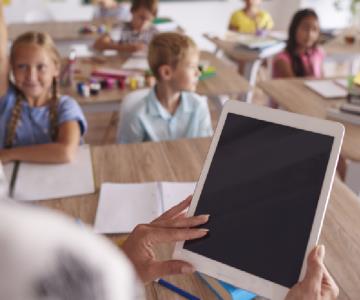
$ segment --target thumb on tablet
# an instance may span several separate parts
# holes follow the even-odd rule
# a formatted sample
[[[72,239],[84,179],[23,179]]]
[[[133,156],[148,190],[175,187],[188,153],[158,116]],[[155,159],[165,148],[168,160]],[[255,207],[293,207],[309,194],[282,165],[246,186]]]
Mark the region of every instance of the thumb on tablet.
[[[323,245],[318,245],[320,246],[315,247],[310,253],[307,260],[307,269],[305,277],[303,281],[304,285],[306,286],[309,291],[319,292],[321,291],[321,287],[323,276],[323,262],[325,254],[325,249]]]

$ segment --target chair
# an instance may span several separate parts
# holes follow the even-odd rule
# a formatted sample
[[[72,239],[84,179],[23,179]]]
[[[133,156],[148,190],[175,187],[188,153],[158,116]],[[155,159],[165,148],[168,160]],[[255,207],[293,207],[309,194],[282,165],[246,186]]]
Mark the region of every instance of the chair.
[[[24,22],[27,23],[50,22],[49,21],[54,21],[54,17],[50,11],[46,9],[36,9],[38,10],[33,10],[26,13],[24,17]]]
[[[125,96],[121,104],[120,103],[119,114],[118,112],[119,119],[117,131],[117,141],[119,144],[120,140],[120,131],[123,126],[129,122],[129,116],[131,116],[138,103],[150,92],[150,88],[144,88],[146,89],[141,89],[131,92]]]

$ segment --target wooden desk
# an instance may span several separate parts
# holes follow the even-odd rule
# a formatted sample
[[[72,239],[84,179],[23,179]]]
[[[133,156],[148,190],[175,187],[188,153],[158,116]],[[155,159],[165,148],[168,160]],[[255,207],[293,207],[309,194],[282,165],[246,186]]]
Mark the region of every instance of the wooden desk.
[[[217,48],[217,50],[221,50],[226,55],[230,58],[235,61],[244,63],[244,68],[243,72],[244,76],[249,82],[251,86],[255,86],[257,74],[261,64],[264,59],[270,58],[281,52],[285,47],[285,43],[280,45],[277,47],[272,47],[260,52],[237,47],[238,43],[236,40],[236,33],[229,32],[227,35],[229,36],[229,39],[225,38],[213,37],[206,34],[203,36],[214,44]]]
[[[229,66],[213,54],[202,50],[201,55],[201,60],[209,61],[210,64],[216,68],[216,76],[199,81],[197,92],[200,94],[208,96],[215,96],[224,94],[235,97],[242,93],[246,93],[250,89],[248,82],[241,76],[237,73],[236,69]],[[129,93],[130,89],[127,87],[123,90],[116,88],[109,90],[102,90],[97,96],[83,97],[77,93],[75,86],[68,88],[63,88],[60,92],[71,96],[79,101],[83,108],[88,109],[94,108],[103,111],[111,111],[118,110],[119,104],[125,95]],[[80,71],[80,74],[76,74],[78,78],[88,79],[90,76],[91,70],[97,67],[121,68],[121,66],[128,57],[129,56],[120,56],[105,57],[100,61],[96,58],[79,59],[77,67]]]
[[[50,22],[28,23],[14,23],[8,25],[8,29],[9,39],[13,40],[23,33],[29,31],[34,31],[47,32],[52,37],[55,42],[64,41],[94,41],[98,33],[88,34],[81,34],[80,29],[91,24],[97,24],[92,21],[78,21],[64,22],[52,21]]]
[[[346,99],[332,100],[326,99],[317,94],[305,86],[303,79],[278,79],[276,80],[265,81],[259,83],[259,87],[277,103],[282,107],[289,111],[320,118],[327,118],[326,111],[327,107],[337,107]],[[346,130],[342,150],[342,155],[346,158],[356,161],[360,161],[360,127],[349,123],[344,123]]]
[[[345,34],[343,33],[330,40],[322,45],[326,53],[326,60],[332,59],[336,61],[342,62],[346,61],[350,62],[349,74],[355,74],[359,71],[358,68],[358,64],[355,63],[356,60],[360,58],[360,34],[355,35],[355,41],[352,45],[345,42]]]
[[[96,194],[92,195],[47,201],[38,202],[42,205],[60,210],[76,218],[80,218],[87,223],[93,224],[97,206],[98,190],[102,182],[108,181],[121,183],[155,181],[194,181],[198,179],[208,148],[210,140],[206,139],[192,139],[169,142],[122,145],[96,146],[92,148],[95,178],[97,190]],[[336,177],[320,241],[326,245],[326,264],[339,285],[341,292],[339,300],[356,300],[360,294],[360,241],[360,200]],[[195,276],[171,276],[170,280],[179,286],[184,288],[203,299],[211,300],[216,299],[202,283]],[[152,284],[147,287],[147,299],[177,299],[183,299],[156,284]],[[119,236],[115,235],[110,238],[115,241]]]

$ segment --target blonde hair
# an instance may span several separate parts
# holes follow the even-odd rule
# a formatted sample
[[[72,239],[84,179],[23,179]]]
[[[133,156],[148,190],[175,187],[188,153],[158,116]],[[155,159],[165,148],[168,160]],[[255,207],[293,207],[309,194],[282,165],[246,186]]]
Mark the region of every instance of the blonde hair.
[[[143,7],[151,12],[153,16],[156,16],[158,11],[158,0],[132,0],[131,8],[130,10],[132,13]]]
[[[10,54],[10,62],[12,66],[14,66],[16,49],[19,45],[30,44],[34,44],[42,47],[47,50],[53,61],[56,66],[60,68],[61,61],[61,57],[55,46],[55,45],[52,39],[48,34],[40,32],[28,32],[19,36],[13,43]],[[25,95],[15,86],[16,101],[8,123],[5,144],[5,148],[11,148],[15,142],[16,130],[22,111],[22,101],[26,101]],[[58,128],[57,123],[58,113],[57,109],[59,100],[58,91],[57,80],[54,76],[52,86],[52,99],[50,103],[49,116],[49,121],[51,138],[54,141],[57,137]]]
[[[184,58],[188,54],[190,50],[196,50],[198,49],[194,41],[189,37],[183,34],[178,33],[174,32],[167,32],[158,34],[153,38],[149,46],[148,55],[148,60],[150,68],[154,75],[157,79],[161,79],[158,71],[160,66],[165,65],[169,65],[175,68]]]

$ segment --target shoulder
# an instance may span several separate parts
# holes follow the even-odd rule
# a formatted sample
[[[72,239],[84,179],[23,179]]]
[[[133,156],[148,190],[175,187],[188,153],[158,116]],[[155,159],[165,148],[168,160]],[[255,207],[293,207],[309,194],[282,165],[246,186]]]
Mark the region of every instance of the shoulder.
[[[313,49],[313,55],[318,57],[322,59],[326,56],[326,54],[324,48],[323,48],[319,46]]]
[[[14,86],[11,84],[10,84],[7,91],[6,90],[6,94],[1,97],[0,98],[0,107],[11,107],[15,105],[16,99],[16,94]]]
[[[285,50],[281,52],[275,56],[274,61],[275,62],[281,61],[283,62],[290,63],[291,59],[289,53]]]
[[[188,103],[192,108],[197,109],[207,109],[208,107],[207,102],[207,98],[206,96],[202,96],[196,93],[190,92],[184,92],[183,91],[182,96],[185,97]]]
[[[265,10],[261,10],[259,13],[260,17],[264,19],[272,19],[271,15],[266,11]]]
[[[66,95],[61,95],[59,101],[59,107],[58,105],[59,110],[67,110],[72,109],[81,110],[80,106],[78,103],[75,99],[71,97]]]
[[[240,19],[244,17],[245,15],[244,11],[241,9],[239,9],[235,11],[231,14],[231,19],[234,20],[236,20],[240,18]]]

